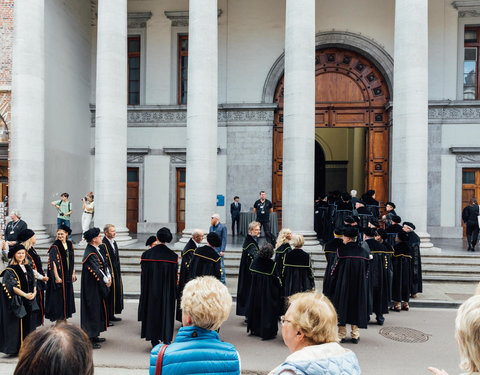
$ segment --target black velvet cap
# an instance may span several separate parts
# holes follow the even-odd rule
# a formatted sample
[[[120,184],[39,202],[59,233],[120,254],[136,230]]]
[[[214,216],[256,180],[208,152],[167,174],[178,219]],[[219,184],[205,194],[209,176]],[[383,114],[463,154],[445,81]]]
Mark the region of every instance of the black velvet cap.
[[[413,230],[417,229],[416,228],[414,224],[410,222],[404,222],[403,225],[407,225],[409,227]]]
[[[221,238],[219,237],[217,233],[213,232],[210,232],[207,236],[207,241],[210,245],[214,247],[218,247],[221,246],[222,242]]]
[[[389,205],[394,208],[395,210],[396,206],[393,202],[388,201],[385,205]]]
[[[84,239],[89,243],[96,237],[100,234],[100,229],[95,227],[91,228],[85,232],[83,234]]]
[[[369,237],[375,237],[377,234],[377,232],[375,228],[365,228],[363,232],[365,232],[363,233]]]
[[[377,228],[379,227],[379,222],[377,218],[373,217],[371,219],[370,217],[369,223]]]
[[[30,229],[24,229],[18,234],[17,239],[18,242],[24,242],[33,237],[36,234]]]
[[[13,256],[19,251],[22,250],[26,250],[24,246],[21,244],[17,244],[13,246],[12,245],[9,249],[8,256],[9,259],[14,257]]]
[[[149,246],[157,240],[158,239],[154,236],[150,236],[146,241],[145,246]]]
[[[352,217],[354,216],[347,216],[344,218],[344,222],[350,224],[352,224],[356,222],[354,218]]]
[[[350,227],[348,227],[343,230],[343,236],[346,237],[350,238],[354,238],[358,236],[358,232],[356,228]]]
[[[351,195],[349,193],[345,192],[344,191],[341,195],[342,200],[346,202],[350,201],[351,197]]]
[[[391,218],[392,221],[396,223],[401,223],[402,220],[400,216],[396,215],[393,215]]]
[[[380,237],[384,240],[387,239],[388,236],[385,230],[386,229],[380,228],[376,230],[378,231],[377,232]]]
[[[63,224],[56,230],[61,230],[65,231],[69,236],[72,232],[71,228],[67,226],[64,224]]]
[[[167,228],[166,227],[162,227],[157,231],[156,236],[159,241],[160,242],[164,243],[168,243],[172,241],[173,237],[171,231]]]

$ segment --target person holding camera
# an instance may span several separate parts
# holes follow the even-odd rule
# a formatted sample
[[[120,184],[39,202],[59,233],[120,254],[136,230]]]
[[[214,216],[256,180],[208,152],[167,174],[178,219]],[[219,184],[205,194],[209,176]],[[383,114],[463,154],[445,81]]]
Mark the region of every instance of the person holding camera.
[[[61,200],[51,202],[51,205],[57,208],[58,213],[57,218],[57,228],[59,228],[63,225],[68,226],[66,227],[71,227],[70,223],[70,219],[72,211],[72,207],[71,202],[68,201],[69,195],[68,193],[61,193]]]
[[[94,211],[94,196],[92,192],[89,192],[85,197],[81,199],[82,203],[82,211],[83,209],[82,218],[82,233],[84,233],[90,229],[90,225],[93,219]]]

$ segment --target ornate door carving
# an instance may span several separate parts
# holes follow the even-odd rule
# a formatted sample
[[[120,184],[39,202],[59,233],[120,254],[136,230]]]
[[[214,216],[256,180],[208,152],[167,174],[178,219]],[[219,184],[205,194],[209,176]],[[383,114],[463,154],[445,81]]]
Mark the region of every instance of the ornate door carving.
[[[377,199],[383,204],[388,201],[389,183],[389,113],[386,107],[390,99],[386,83],[378,69],[364,57],[355,52],[337,48],[329,48],[316,51],[316,106],[315,127],[335,128],[344,127],[350,128],[359,127],[368,129],[365,170],[365,189],[375,189]],[[275,101],[278,105],[274,120],[273,153],[272,198],[274,207],[281,221],[282,193],[283,124],[283,89],[284,81],[282,77],[277,87],[275,95]]]

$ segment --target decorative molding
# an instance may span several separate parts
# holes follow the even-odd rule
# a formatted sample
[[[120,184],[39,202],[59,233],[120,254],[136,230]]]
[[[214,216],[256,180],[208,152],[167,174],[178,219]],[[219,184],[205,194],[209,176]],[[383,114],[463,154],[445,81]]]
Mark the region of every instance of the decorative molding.
[[[456,156],[456,160],[457,162],[466,163],[480,163],[480,154],[459,154],[457,155]]]
[[[173,28],[174,27],[184,27],[189,26],[189,12],[188,10],[186,11],[165,11],[164,13],[166,17],[170,20],[171,20]],[[218,11],[218,16],[219,18],[222,14],[223,12],[220,8]]]
[[[152,17],[152,12],[129,12],[128,15],[128,27],[129,29],[133,29],[146,28],[148,20]]]
[[[458,10],[459,17],[480,17],[480,4],[478,0],[459,0],[457,1],[453,1],[452,4],[453,7]]]
[[[145,155],[143,154],[133,154],[127,153],[127,163],[131,163],[142,164],[144,163],[144,159]]]
[[[187,122],[187,109],[185,105],[175,105],[169,106],[161,105],[159,106],[129,106],[127,119],[128,121],[128,127],[185,127]],[[218,126],[273,126],[274,112],[277,106],[276,104],[220,104],[218,110]],[[95,125],[95,106],[91,105],[91,122],[93,128]]]
[[[98,9],[98,1],[96,0],[90,0],[90,24],[91,26],[95,26],[97,25]]]
[[[471,147],[450,147],[449,149],[451,153],[456,154],[480,154],[480,147],[476,147],[475,146]]]
[[[430,101],[428,114],[429,118],[429,123],[465,123],[472,124],[470,123],[480,124],[480,101]]]
[[[375,65],[383,76],[386,81],[389,92],[389,97],[393,98],[393,59],[381,44],[374,40],[363,35],[345,31],[333,31],[320,32],[316,34],[316,49],[331,47],[336,47],[354,51],[365,57]],[[279,81],[284,74],[284,68],[285,60],[283,52],[274,63],[267,75],[262,94],[262,103],[273,103],[275,91]]]

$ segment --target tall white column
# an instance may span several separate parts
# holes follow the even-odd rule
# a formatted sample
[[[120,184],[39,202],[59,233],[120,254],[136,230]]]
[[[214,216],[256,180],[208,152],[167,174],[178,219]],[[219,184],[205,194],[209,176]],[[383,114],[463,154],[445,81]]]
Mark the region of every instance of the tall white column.
[[[414,223],[418,234],[422,239],[422,247],[432,247],[427,232],[428,155],[428,0],[397,0],[395,6],[394,68],[393,113],[392,140],[392,199],[398,207],[397,211],[403,219]]]
[[[120,246],[132,241],[126,226],[127,174],[127,0],[100,0],[98,4],[96,102],[95,153],[95,225],[103,230],[103,226],[108,223],[116,226],[117,234],[117,241]]]
[[[283,157],[282,226],[290,229],[305,236],[307,246],[319,245],[313,228],[314,210],[315,111],[315,0],[286,0],[285,63],[284,112]]]
[[[17,0],[14,6],[14,30],[12,80],[12,101],[11,105],[12,123],[10,134],[10,148],[9,209],[19,209],[28,226],[36,232],[38,242],[42,243],[48,241],[48,236],[43,225],[45,200],[44,191],[44,147],[45,127],[44,104],[44,62],[45,58],[44,49],[44,0]]]
[[[218,83],[218,51],[217,0],[189,0],[189,39],[187,113],[187,151],[186,174],[186,206],[185,229],[183,233],[183,240],[189,237],[195,228],[199,228],[207,232],[210,224],[211,216],[216,211],[216,174],[217,140]]]

